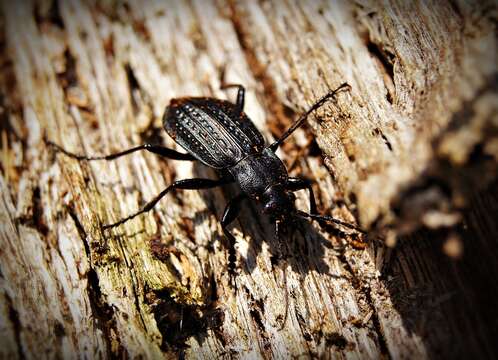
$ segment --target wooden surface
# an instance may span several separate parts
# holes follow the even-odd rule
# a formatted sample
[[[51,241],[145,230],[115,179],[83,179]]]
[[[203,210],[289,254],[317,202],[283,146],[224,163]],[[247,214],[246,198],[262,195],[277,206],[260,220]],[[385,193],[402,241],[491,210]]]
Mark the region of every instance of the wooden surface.
[[[1,115],[0,290],[0,353],[2,358],[108,357],[112,355],[129,357],[248,358],[410,358],[497,357],[498,315],[494,301],[497,291],[498,202],[496,181],[498,152],[496,25],[497,9],[491,2],[408,2],[404,1],[244,2],[88,2],[72,1],[8,2],[2,1],[0,104]],[[186,191],[168,195],[153,211],[109,232],[100,227],[135,211],[174,180],[196,176],[216,177],[213,171],[199,164],[162,160],[151,154],[136,154],[111,162],[80,162],[49,150],[43,141],[44,134],[70,151],[92,155],[106,154],[149,141],[176,146],[161,128],[161,116],[171,97],[203,95],[234,99],[234,92],[219,90],[223,75],[228,82],[243,83],[247,89],[245,110],[269,142],[280,135],[293,119],[329,90],[347,81],[353,88],[319,110],[278,152],[292,175],[312,178],[320,211],[371,230],[367,239],[356,236],[352,231],[303,223],[301,230],[286,234],[281,244],[274,239],[273,227],[254,204],[244,208],[232,231],[237,235],[238,273],[235,289],[227,276],[227,247],[218,220],[227,201],[237,193],[235,186],[209,191]],[[307,209],[307,193],[298,193],[297,207]],[[287,262],[276,261],[280,252],[289,253]]]

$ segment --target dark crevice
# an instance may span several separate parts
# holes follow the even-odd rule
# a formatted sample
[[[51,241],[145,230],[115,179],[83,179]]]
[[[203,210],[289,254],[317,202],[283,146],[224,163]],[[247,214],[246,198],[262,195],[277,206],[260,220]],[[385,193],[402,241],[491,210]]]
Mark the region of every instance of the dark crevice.
[[[120,340],[115,338],[119,336],[117,329],[116,321],[114,317],[114,308],[106,302],[101,290],[97,272],[91,267],[88,272],[87,277],[88,281],[87,290],[91,308],[96,327],[101,330],[104,334],[103,338],[105,342],[108,354],[115,356],[121,357],[120,351],[121,353],[125,349],[118,350],[119,353],[112,353],[112,342],[115,341],[120,344]]]
[[[73,208],[68,207],[67,210],[75,225],[84,247],[86,256],[90,261],[91,257],[91,254],[90,247],[87,240],[87,235],[85,230],[82,224],[79,220]]]
[[[390,151],[393,151],[392,145],[385,135],[381,132],[381,136],[384,141],[384,142]]]
[[[368,40],[367,44],[367,48],[371,55],[378,60],[383,69],[385,74],[389,75],[389,80],[394,87],[394,65],[395,55],[390,52],[378,44]],[[393,95],[390,90],[390,86],[386,85],[387,94],[386,92],[386,98],[390,104],[393,104]]]
[[[215,275],[212,271],[211,274],[209,278],[209,292],[210,302],[212,303],[216,303],[214,302],[218,301],[218,288],[216,280]]]
[[[153,256],[158,260],[165,264],[169,264],[169,260],[170,254],[174,254],[175,256],[182,255],[175,246],[168,245],[161,240],[160,234],[156,236],[149,241],[149,248]],[[175,269],[176,273],[175,276],[179,276],[178,270]]]
[[[393,151],[393,149],[392,145],[383,132],[380,128],[376,128],[373,130],[373,134],[377,136],[380,136],[389,150],[392,151]]]
[[[80,85],[77,70],[77,63],[76,59],[68,48],[64,52],[65,68],[63,72],[57,74],[57,79],[64,92],[67,103],[77,107],[85,113],[88,112],[93,112],[92,105],[89,101],[83,86]],[[98,125],[92,124],[94,126]]]
[[[33,195],[33,222],[35,227],[42,235],[46,237],[49,233],[49,229],[45,221],[43,207],[41,199],[41,192],[38,186],[34,188]]]
[[[53,0],[49,10],[43,14],[40,13],[40,6],[35,6],[34,17],[37,24],[49,23],[57,26],[59,29],[64,30],[65,26],[61,15],[59,9],[59,4],[58,0]]]
[[[307,148],[308,156],[313,157],[320,157],[321,159],[322,152],[315,138],[313,137],[309,143]]]
[[[335,332],[331,332],[333,333],[324,334],[325,342],[327,346],[334,346],[341,350],[345,350],[349,343],[345,337],[339,333]]]
[[[144,43],[146,43],[150,42],[151,37],[150,32],[146,25],[145,21],[143,19],[133,18],[132,16],[132,23],[133,29],[137,35],[141,37]]]
[[[271,347],[270,340],[266,331],[263,319],[265,311],[264,308],[264,303],[262,299],[256,300],[250,290],[245,286],[244,286],[243,290],[246,295],[249,308],[249,314],[251,317],[258,330],[257,333],[261,340],[258,343],[261,352],[263,352],[269,356],[271,353]]]
[[[380,61],[389,76],[393,81],[394,77],[394,61],[395,55],[390,52],[379,45],[371,41],[368,41],[367,48],[372,55]]]
[[[9,137],[12,137],[12,141],[20,141],[24,144],[23,148],[26,148],[26,144],[24,140],[21,136],[12,125],[9,115],[18,112],[14,109],[10,108],[9,104],[7,104],[7,100],[2,91],[10,91],[7,89],[0,89],[0,134],[5,132],[7,135],[5,139],[8,143],[3,144],[4,137],[0,135],[0,148],[9,148]],[[4,162],[0,163],[0,167],[3,167],[3,163]],[[3,68],[2,71],[6,71]]]
[[[258,310],[254,308],[251,308],[250,310],[250,314],[255,323],[259,330],[260,335],[265,333],[265,327],[263,322],[262,317]]]
[[[147,128],[146,128],[141,132],[139,134],[140,137],[144,143],[157,144],[162,144],[163,142],[163,128],[155,125],[152,121]],[[160,159],[162,159],[161,156]],[[172,177],[174,177],[173,174]]]
[[[270,340],[266,331],[263,319],[264,315],[264,303],[262,299],[255,299],[253,295],[246,286],[244,289],[245,293],[248,299],[249,307],[249,313],[254,323],[258,329],[258,335],[261,339],[260,345],[264,346],[261,350],[268,354],[271,352],[271,347]]]
[[[457,2],[459,1],[451,0],[447,3],[449,3],[449,5],[457,16],[462,22],[462,23],[466,23],[462,20],[464,19],[464,14],[463,14],[461,9],[460,8],[460,4]]]
[[[195,337],[201,346],[207,336],[207,331],[212,330],[216,333],[221,327],[224,321],[224,314],[222,310],[216,307],[216,302],[211,302],[205,305],[188,304],[182,303],[172,296],[173,291],[167,288],[160,290],[151,290],[146,293],[146,303],[150,306],[158,328],[162,336],[161,350],[166,351],[174,351],[181,355],[188,346],[187,342],[189,338]],[[216,336],[220,339],[224,336]]]
[[[257,309],[252,308],[248,311],[251,317],[256,325],[258,329],[258,335],[261,339],[261,340],[263,347],[263,351],[268,354],[271,352],[271,348],[270,339],[269,339],[265,329],[262,317],[260,313]]]
[[[131,91],[135,90],[140,89],[140,86],[138,81],[130,64],[126,64],[125,67],[125,69],[129,86],[130,90]]]
[[[20,321],[18,312],[14,307],[13,301],[7,293],[4,293],[8,310],[8,316],[13,326],[13,330],[17,347],[17,351],[19,359],[25,359],[26,357],[23,350],[22,343],[21,335],[22,329],[22,325]]]
[[[69,49],[66,49],[64,53],[65,65],[65,71],[59,74],[58,75],[58,79],[65,92],[67,92],[67,89],[74,86],[78,85],[78,79],[76,65],[76,59],[71,53]]]
[[[114,317],[114,310],[112,306],[107,303],[104,296],[101,291],[98,275],[91,263],[91,252],[86,231],[78,218],[76,213],[73,208],[67,208],[68,212],[75,225],[75,226],[82,241],[89,264],[89,270],[87,274],[87,293],[92,311],[93,318],[95,322],[96,327],[102,331],[105,335],[102,337],[104,338],[108,354],[119,357],[124,350],[120,348],[118,350],[119,353],[112,353],[112,346],[111,342],[118,336],[116,321]]]
[[[33,190],[32,196],[32,200],[31,211],[26,214],[21,215],[17,220],[20,224],[33,228],[45,237],[49,235],[49,229],[46,222],[44,218],[44,214],[43,207],[41,199],[41,190],[37,185]]]
[[[126,73],[131,97],[131,102],[133,113],[134,115],[138,114],[140,110],[140,106],[137,102],[136,96],[136,92],[140,92],[140,85],[138,81],[130,64],[125,64],[124,68]]]
[[[298,309],[299,308],[295,308],[295,312],[296,318],[300,327],[303,338],[308,342],[312,341],[313,339],[312,335],[309,332],[306,327],[306,322],[304,318]]]
[[[61,338],[67,335],[63,324],[60,321],[56,320],[53,328],[54,334],[57,338]]]
[[[16,129],[11,122],[14,114],[23,119],[23,102],[20,95],[15,70],[12,51],[9,51],[6,35],[6,25],[5,21],[0,21],[0,144],[1,148],[8,148],[12,141],[21,141],[23,146],[23,153],[27,146],[26,141],[26,127],[23,128],[24,123],[20,124],[20,128]],[[4,168],[3,162],[0,162],[0,167]],[[4,132],[7,135],[5,139],[2,135]],[[7,144],[3,144],[4,140],[6,140]]]
[[[102,321],[101,325],[105,325],[108,321],[113,321],[114,311],[112,307],[104,301],[104,297],[101,291],[98,275],[96,271],[91,267],[88,273],[88,293],[91,301],[93,313],[96,315],[97,322]],[[107,327],[105,326],[101,326],[98,328],[104,329]]]

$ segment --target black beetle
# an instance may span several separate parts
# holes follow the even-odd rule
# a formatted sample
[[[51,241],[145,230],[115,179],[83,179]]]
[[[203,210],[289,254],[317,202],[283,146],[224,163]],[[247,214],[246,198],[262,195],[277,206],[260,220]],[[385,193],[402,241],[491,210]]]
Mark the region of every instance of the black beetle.
[[[207,189],[234,182],[239,184],[241,193],[227,204],[221,222],[223,231],[233,247],[236,238],[227,230],[228,225],[235,220],[239,212],[241,201],[250,198],[263,204],[263,211],[271,216],[278,227],[279,223],[296,217],[316,219],[321,222],[328,221],[362,232],[359,228],[331,217],[318,214],[311,183],[307,180],[289,177],[285,166],[275,153],[277,147],[300,126],[311,113],[342,89],[350,88],[346,82],[336,89],[328,93],[319,100],[307,111],[277,140],[267,147],[262,135],[243,111],[245,92],[243,85],[229,84],[222,88],[238,87],[237,100],[235,104],[224,100],[202,97],[187,97],[172,99],[163,116],[163,125],[167,133],[189,153],[182,153],[157,145],[145,144],[117,153],[105,156],[91,157],[77,155],[67,151],[58,145],[47,140],[49,144],[68,156],[81,160],[109,160],[141,150],[146,150],[171,159],[180,160],[197,160],[219,171],[220,176],[218,180],[199,178],[179,180],[170,185],[137,212],[112,224],[105,225],[104,229],[115,227],[143,213],[150,211],[163,196],[173,189]],[[310,194],[310,214],[297,210],[294,204],[295,196],[293,192],[307,188]],[[231,251],[229,263],[235,263],[235,254]]]

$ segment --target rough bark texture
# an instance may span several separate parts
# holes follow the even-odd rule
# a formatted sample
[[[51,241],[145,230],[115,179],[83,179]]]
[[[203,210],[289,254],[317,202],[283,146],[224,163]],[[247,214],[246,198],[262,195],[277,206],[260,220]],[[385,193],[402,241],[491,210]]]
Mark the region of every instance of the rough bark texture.
[[[498,314],[495,301],[498,290],[498,203],[496,178],[498,157],[496,6],[492,3],[383,1],[235,2],[228,1],[154,2],[1,1],[1,115],[0,290],[0,353],[2,358],[142,356],[148,358],[185,354],[188,358],[233,357],[407,358],[497,356]],[[223,75],[228,82],[243,83],[247,89],[246,111],[269,141],[281,134],[294,118],[327,91],[347,81],[353,88],[325,106],[279,150],[292,175],[312,178],[320,210],[371,230],[368,238],[358,237],[355,232],[303,223],[303,230],[287,233],[282,244],[274,239],[272,226],[255,205],[246,206],[232,231],[237,235],[238,271],[235,288],[230,285],[227,270],[227,247],[218,222],[226,202],[238,192],[235,186],[220,190],[169,194],[153,211],[109,232],[100,227],[134,211],[175,179],[216,175],[203,165],[163,160],[149,154],[136,154],[111,162],[79,162],[50,150],[43,141],[43,135],[74,152],[91,155],[111,153],[149,140],[176,146],[161,129],[161,114],[172,97],[200,95],[234,99],[235,94],[219,90]],[[307,192],[299,193],[297,206],[307,210]],[[290,254],[286,262],[276,260],[282,252]]]

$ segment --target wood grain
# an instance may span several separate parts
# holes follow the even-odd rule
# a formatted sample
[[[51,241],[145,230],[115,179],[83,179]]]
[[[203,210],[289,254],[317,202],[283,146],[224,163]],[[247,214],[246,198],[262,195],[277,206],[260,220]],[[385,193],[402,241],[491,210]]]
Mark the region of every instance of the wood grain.
[[[2,358],[113,357],[263,358],[315,357],[326,358],[496,357],[497,314],[489,295],[497,294],[497,215],[496,180],[498,158],[497,115],[496,6],[491,3],[378,1],[266,2],[199,1],[98,2],[72,1],[2,2],[0,105],[1,126],[0,285],[0,353]],[[237,192],[237,188],[171,193],[153,211],[109,232],[100,227],[133,212],[175,180],[195,176],[216,177],[211,169],[187,162],[162,160],[150,154],[137,153],[114,161],[79,162],[54,151],[43,142],[44,135],[72,152],[90,155],[107,154],[149,141],[176,146],[161,128],[161,116],[171,97],[204,95],[234,100],[235,92],[219,90],[222,80],[247,86],[246,111],[268,142],[280,135],[293,119],[329,90],[347,81],[352,87],[322,108],[278,152],[292,175],[312,178],[320,211],[371,230],[367,239],[349,230],[306,223],[277,240],[272,226],[255,204],[246,206],[232,231],[237,236],[238,274],[235,287],[230,285],[227,270],[228,249],[218,221],[225,205]],[[308,193],[299,192],[297,206],[307,210]]]

